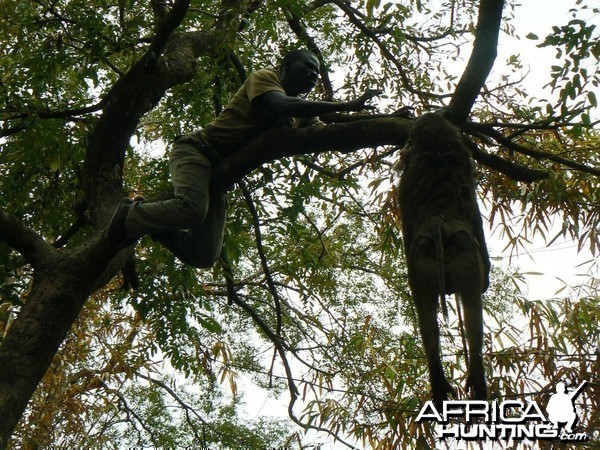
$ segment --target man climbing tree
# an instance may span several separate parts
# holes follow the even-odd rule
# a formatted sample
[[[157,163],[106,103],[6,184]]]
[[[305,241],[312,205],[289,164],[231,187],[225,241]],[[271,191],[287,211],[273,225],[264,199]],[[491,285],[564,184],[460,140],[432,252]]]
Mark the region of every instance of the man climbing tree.
[[[319,123],[315,116],[340,111],[358,111],[371,108],[365,103],[381,92],[369,91],[355,101],[341,102],[311,101],[297,97],[311,91],[317,83],[320,69],[319,59],[308,50],[296,50],[290,52],[284,57],[279,71],[272,69],[262,69],[253,73],[233,97],[225,110],[203,130],[176,138],[170,158],[169,167],[175,190],[175,198],[156,202],[134,201],[127,198],[122,199],[109,226],[108,234],[117,243],[131,244],[145,234],[150,234],[185,263],[198,268],[210,267],[219,257],[222,244],[227,204],[224,190],[210,188],[212,167],[261,133],[272,127],[283,126],[303,127]]]

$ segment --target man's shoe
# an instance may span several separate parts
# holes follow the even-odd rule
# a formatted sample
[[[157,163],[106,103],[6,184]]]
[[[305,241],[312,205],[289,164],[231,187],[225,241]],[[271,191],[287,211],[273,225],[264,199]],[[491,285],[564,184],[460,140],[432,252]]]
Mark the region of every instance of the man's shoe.
[[[138,238],[133,238],[126,235],[125,228],[125,221],[130,207],[134,202],[128,197],[121,199],[111,219],[108,229],[108,235],[111,240],[121,245],[127,246],[132,244],[137,241]]]

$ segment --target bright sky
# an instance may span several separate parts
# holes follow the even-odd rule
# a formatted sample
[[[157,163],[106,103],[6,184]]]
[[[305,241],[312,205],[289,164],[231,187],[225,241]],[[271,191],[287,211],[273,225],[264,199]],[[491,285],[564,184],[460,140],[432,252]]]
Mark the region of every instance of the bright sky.
[[[496,234],[492,234],[489,243],[491,255],[503,257],[504,261],[519,268],[524,272],[532,272],[527,277],[526,293],[530,299],[541,299],[555,297],[558,290],[566,284],[573,285],[589,282],[588,273],[594,273],[596,278],[600,278],[598,263],[598,256],[594,257],[587,249],[577,252],[577,242],[567,239],[559,239],[547,246],[542,238],[535,239],[519,256],[511,255],[509,251],[502,251],[506,241]],[[573,17],[568,11],[576,5],[576,0],[523,0],[517,10],[514,24],[517,29],[517,34],[523,36],[519,42],[505,35],[501,36],[495,70],[499,71],[509,55],[516,53],[521,55],[521,60],[531,72],[524,83],[534,95],[541,96],[541,89],[549,80],[548,74],[550,66],[556,63],[555,50],[535,47],[540,42],[524,38],[530,31],[542,39],[551,32],[552,25],[564,25]],[[600,25],[600,15],[590,11],[579,18]],[[554,231],[547,234],[551,238],[561,229],[558,222]],[[567,295],[568,291],[563,291],[558,295]],[[600,113],[596,109],[595,116]],[[599,1],[595,7],[600,7]]]

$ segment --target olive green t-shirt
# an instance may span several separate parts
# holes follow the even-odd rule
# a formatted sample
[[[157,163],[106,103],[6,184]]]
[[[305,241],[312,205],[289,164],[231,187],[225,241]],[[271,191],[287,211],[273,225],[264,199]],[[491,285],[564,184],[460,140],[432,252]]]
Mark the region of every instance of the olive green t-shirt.
[[[243,85],[234,95],[227,106],[215,120],[204,128],[204,132],[211,144],[221,151],[228,152],[247,144],[250,140],[268,128],[275,126],[287,126],[300,127],[313,125],[320,122],[316,118],[306,119],[298,119],[286,117],[268,116],[260,113],[252,104],[253,100],[266,92],[273,91],[285,92],[282,86],[278,71],[271,69],[260,69],[250,75]]]

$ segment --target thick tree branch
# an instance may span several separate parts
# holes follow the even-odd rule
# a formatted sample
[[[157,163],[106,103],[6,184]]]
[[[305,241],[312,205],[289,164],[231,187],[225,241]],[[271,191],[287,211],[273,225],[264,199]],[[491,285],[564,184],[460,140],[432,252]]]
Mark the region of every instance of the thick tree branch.
[[[215,169],[213,181],[214,187],[222,189],[234,183],[247,174],[266,163],[280,158],[310,153],[320,153],[333,150],[348,152],[364,148],[386,145],[403,146],[408,138],[413,124],[412,120],[388,117],[373,119],[366,118],[348,123],[336,123],[325,126],[301,129],[280,128],[267,131],[220,163]],[[475,160],[518,181],[529,182],[546,178],[548,175],[545,171],[535,170],[516,165],[497,156],[489,154],[479,149],[473,143],[473,156]]]
[[[450,106],[456,124],[461,125],[465,122],[493,66],[497,53],[498,38],[504,4],[504,0],[481,0],[476,34],[470,59],[453,95]]]
[[[40,266],[27,301],[0,347],[0,449],[5,446],[6,442],[53,357],[91,292],[108,281],[127,259],[126,251],[119,254],[124,256],[114,259],[120,249],[103,234],[75,252],[70,254],[52,247],[31,231],[19,225],[15,218],[3,212],[0,217],[2,238],[22,253],[35,266]],[[117,199],[122,195],[122,167],[125,150],[140,120],[171,86],[192,79],[196,70],[196,58],[202,54],[212,53],[216,43],[215,35],[211,31],[172,35],[165,48],[164,55],[154,64],[147,65],[145,60],[139,61],[113,88],[107,96],[103,111],[90,138],[84,169],[84,186],[93,224],[99,229],[108,221]],[[43,264],[32,260],[57,254],[63,257]]]
[[[146,58],[140,59],[113,87],[107,95],[107,103],[89,139],[89,143],[84,164],[83,183],[91,215],[92,223],[100,229],[108,220],[118,198],[122,196],[122,170],[125,152],[131,136],[135,132],[140,120],[162,97],[169,88],[192,79],[197,70],[197,58],[202,55],[213,54],[218,40],[214,32],[192,32],[172,35],[165,47],[163,56],[157,60],[156,64],[146,64]]]
[[[506,175],[513,180],[527,183],[541,180],[549,177],[549,172],[545,171],[527,168],[507,161],[496,155],[488,153],[482,150],[475,144],[467,140],[467,144],[468,144],[474,159],[480,163],[490,168],[500,172]]]
[[[161,17],[156,7],[155,11],[159,17],[159,23],[151,44],[146,54],[155,59],[162,53],[169,38],[173,32],[181,23],[185,17],[190,5],[190,0],[176,0],[173,5],[169,13],[165,16]]]
[[[156,17],[160,20],[161,20],[168,15],[169,10],[165,1],[163,0],[151,0],[150,2],[152,10]]]
[[[280,158],[309,153],[320,153],[334,150],[346,152],[368,147],[374,147],[382,145],[403,145],[406,141],[412,127],[412,121],[403,119],[389,118],[385,118],[377,120],[362,120],[347,124],[333,124],[323,127],[301,128],[303,129],[281,128],[272,129],[262,134],[250,143],[227,158],[215,168],[214,177],[215,186],[222,188],[232,184],[263,164]]]
[[[27,227],[15,216],[0,210],[0,243],[4,242],[17,251],[35,268],[39,267],[44,264],[49,264],[51,259],[58,256],[59,252],[55,249],[34,231]]]

